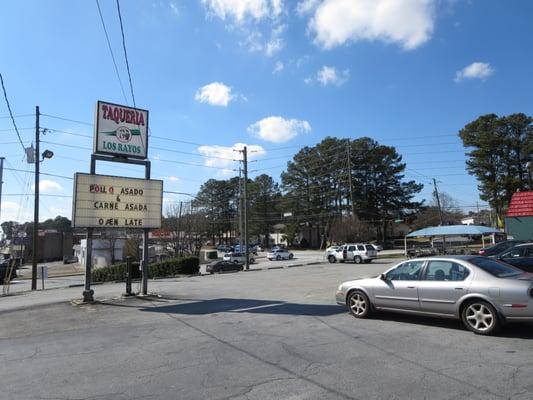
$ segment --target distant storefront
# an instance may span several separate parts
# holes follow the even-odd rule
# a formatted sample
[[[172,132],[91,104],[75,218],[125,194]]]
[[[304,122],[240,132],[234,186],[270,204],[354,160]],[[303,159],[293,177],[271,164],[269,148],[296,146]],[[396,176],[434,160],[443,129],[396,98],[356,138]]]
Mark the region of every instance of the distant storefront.
[[[513,236],[514,239],[523,240],[533,240],[533,191],[527,191],[525,192],[518,192],[514,194],[511,200],[506,218],[505,219],[505,230],[507,234]]]

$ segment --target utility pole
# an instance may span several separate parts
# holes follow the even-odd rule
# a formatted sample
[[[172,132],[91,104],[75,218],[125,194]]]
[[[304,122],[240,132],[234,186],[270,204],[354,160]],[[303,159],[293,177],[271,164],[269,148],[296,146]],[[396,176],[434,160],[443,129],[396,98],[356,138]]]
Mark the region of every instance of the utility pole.
[[[31,290],[37,290],[37,273],[38,251],[38,235],[39,213],[39,191],[40,157],[40,135],[39,116],[40,118],[39,106],[36,106],[36,116],[35,139],[36,143],[35,154],[35,161],[34,205],[34,220],[33,229],[32,252],[32,273]]]
[[[5,158],[4,157],[0,157],[0,213],[1,211],[2,192],[3,180],[3,167]],[[1,218],[0,221],[1,223]]]
[[[438,208],[439,209],[440,223],[441,226],[444,225],[443,214],[441,207],[440,199],[438,190],[436,180],[437,179],[433,178],[434,190]]]
[[[349,138],[348,141],[347,153],[348,169],[348,173],[350,197],[351,210],[351,214],[353,217],[354,213],[353,190],[352,185],[352,179],[351,158],[351,144]]]
[[[245,257],[245,266],[246,270],[249,270],[249,258],[248,235],[248,225],[247,210],[248,206],[247,197],[247,191],[248,169],[247,152],[247,148],[248,147],[244,146],[243,151],[243,163],[244,183],[243,188],[244,186],[243,207],[244,211],[243,215],[244,222],[243,220],[244,226],[244,235]]]
[[[182,208],[182,201],[180,201],[179,208],[179,213],[177,223],[177,233],[176,231],[177,239],[177,247],[178,255],[181,256],[182,256],[181,241],[181,228]]]
[[[243,245],[243,214],[242,216],[243,211],[242,190],[242,178],[241,174],[242,170],[239,164],[239,206],[238,204],[239,210],[239,243],[241,251],[242,251]]]

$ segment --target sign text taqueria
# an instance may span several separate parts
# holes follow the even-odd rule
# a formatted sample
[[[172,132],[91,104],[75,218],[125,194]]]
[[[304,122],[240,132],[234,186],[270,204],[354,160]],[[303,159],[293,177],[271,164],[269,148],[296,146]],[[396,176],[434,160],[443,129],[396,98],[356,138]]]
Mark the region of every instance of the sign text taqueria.
[[[161,228],[161,222],[163,181],[159,180],[150,180],[102,175],[94,175],[79,173],[75,175],[73,213],[73,226],[79,227],[126,228]]]

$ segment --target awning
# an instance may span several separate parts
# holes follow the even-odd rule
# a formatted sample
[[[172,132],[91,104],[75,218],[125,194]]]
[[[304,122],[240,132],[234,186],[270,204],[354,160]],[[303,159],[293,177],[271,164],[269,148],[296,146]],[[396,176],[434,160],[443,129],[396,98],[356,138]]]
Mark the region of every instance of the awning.
[[[411,232],[405,237],[423,237],[446,236],[480,235],[490,234],[497,233],[502,233],[499,229],[495,228],[477,225],[450,225],[446,226],[439,226],[426,228]]]

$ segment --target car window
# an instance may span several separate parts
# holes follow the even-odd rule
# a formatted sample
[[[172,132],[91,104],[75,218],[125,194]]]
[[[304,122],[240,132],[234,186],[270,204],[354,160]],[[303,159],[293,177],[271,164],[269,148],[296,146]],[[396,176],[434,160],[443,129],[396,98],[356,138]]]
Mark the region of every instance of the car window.
[[[476,257],[468,260],[468,261],[483,270],[499,278],[503,278],[515,276],[519,275],[524,272],[503,262],[488,258],[482,257]]]
[[[531,246],[529,246],[524,248],[525,252],[524,250],[524,256],[527,257],[533,257],[533,247]]]
[[[402,264],[387,273],[386,276],[387,280],[392,280],[390,281],[399,280],[419,280],[421,270],[424,264],[424,261],[410,261]]]
[[[348,246],[347,250],[349,251],[353,251],[357,248],[354,246]]]
[[[461,281],[465,279],[469,274],[469,270],[463,266],[457,263],[449,261],[430,261],[426,270],[424,279],[431,281]]]
[[[362,245],[357,245],[357,250],[360,251],[364,251],[365,249],[366,248]]]
[[[522,257],[525,249],[522,247],[516,247],[506,252],[502,255],[502,258],[513,258]]]
[[[373,246],[371,245],[365,245],[366,250],[375,250]]]

